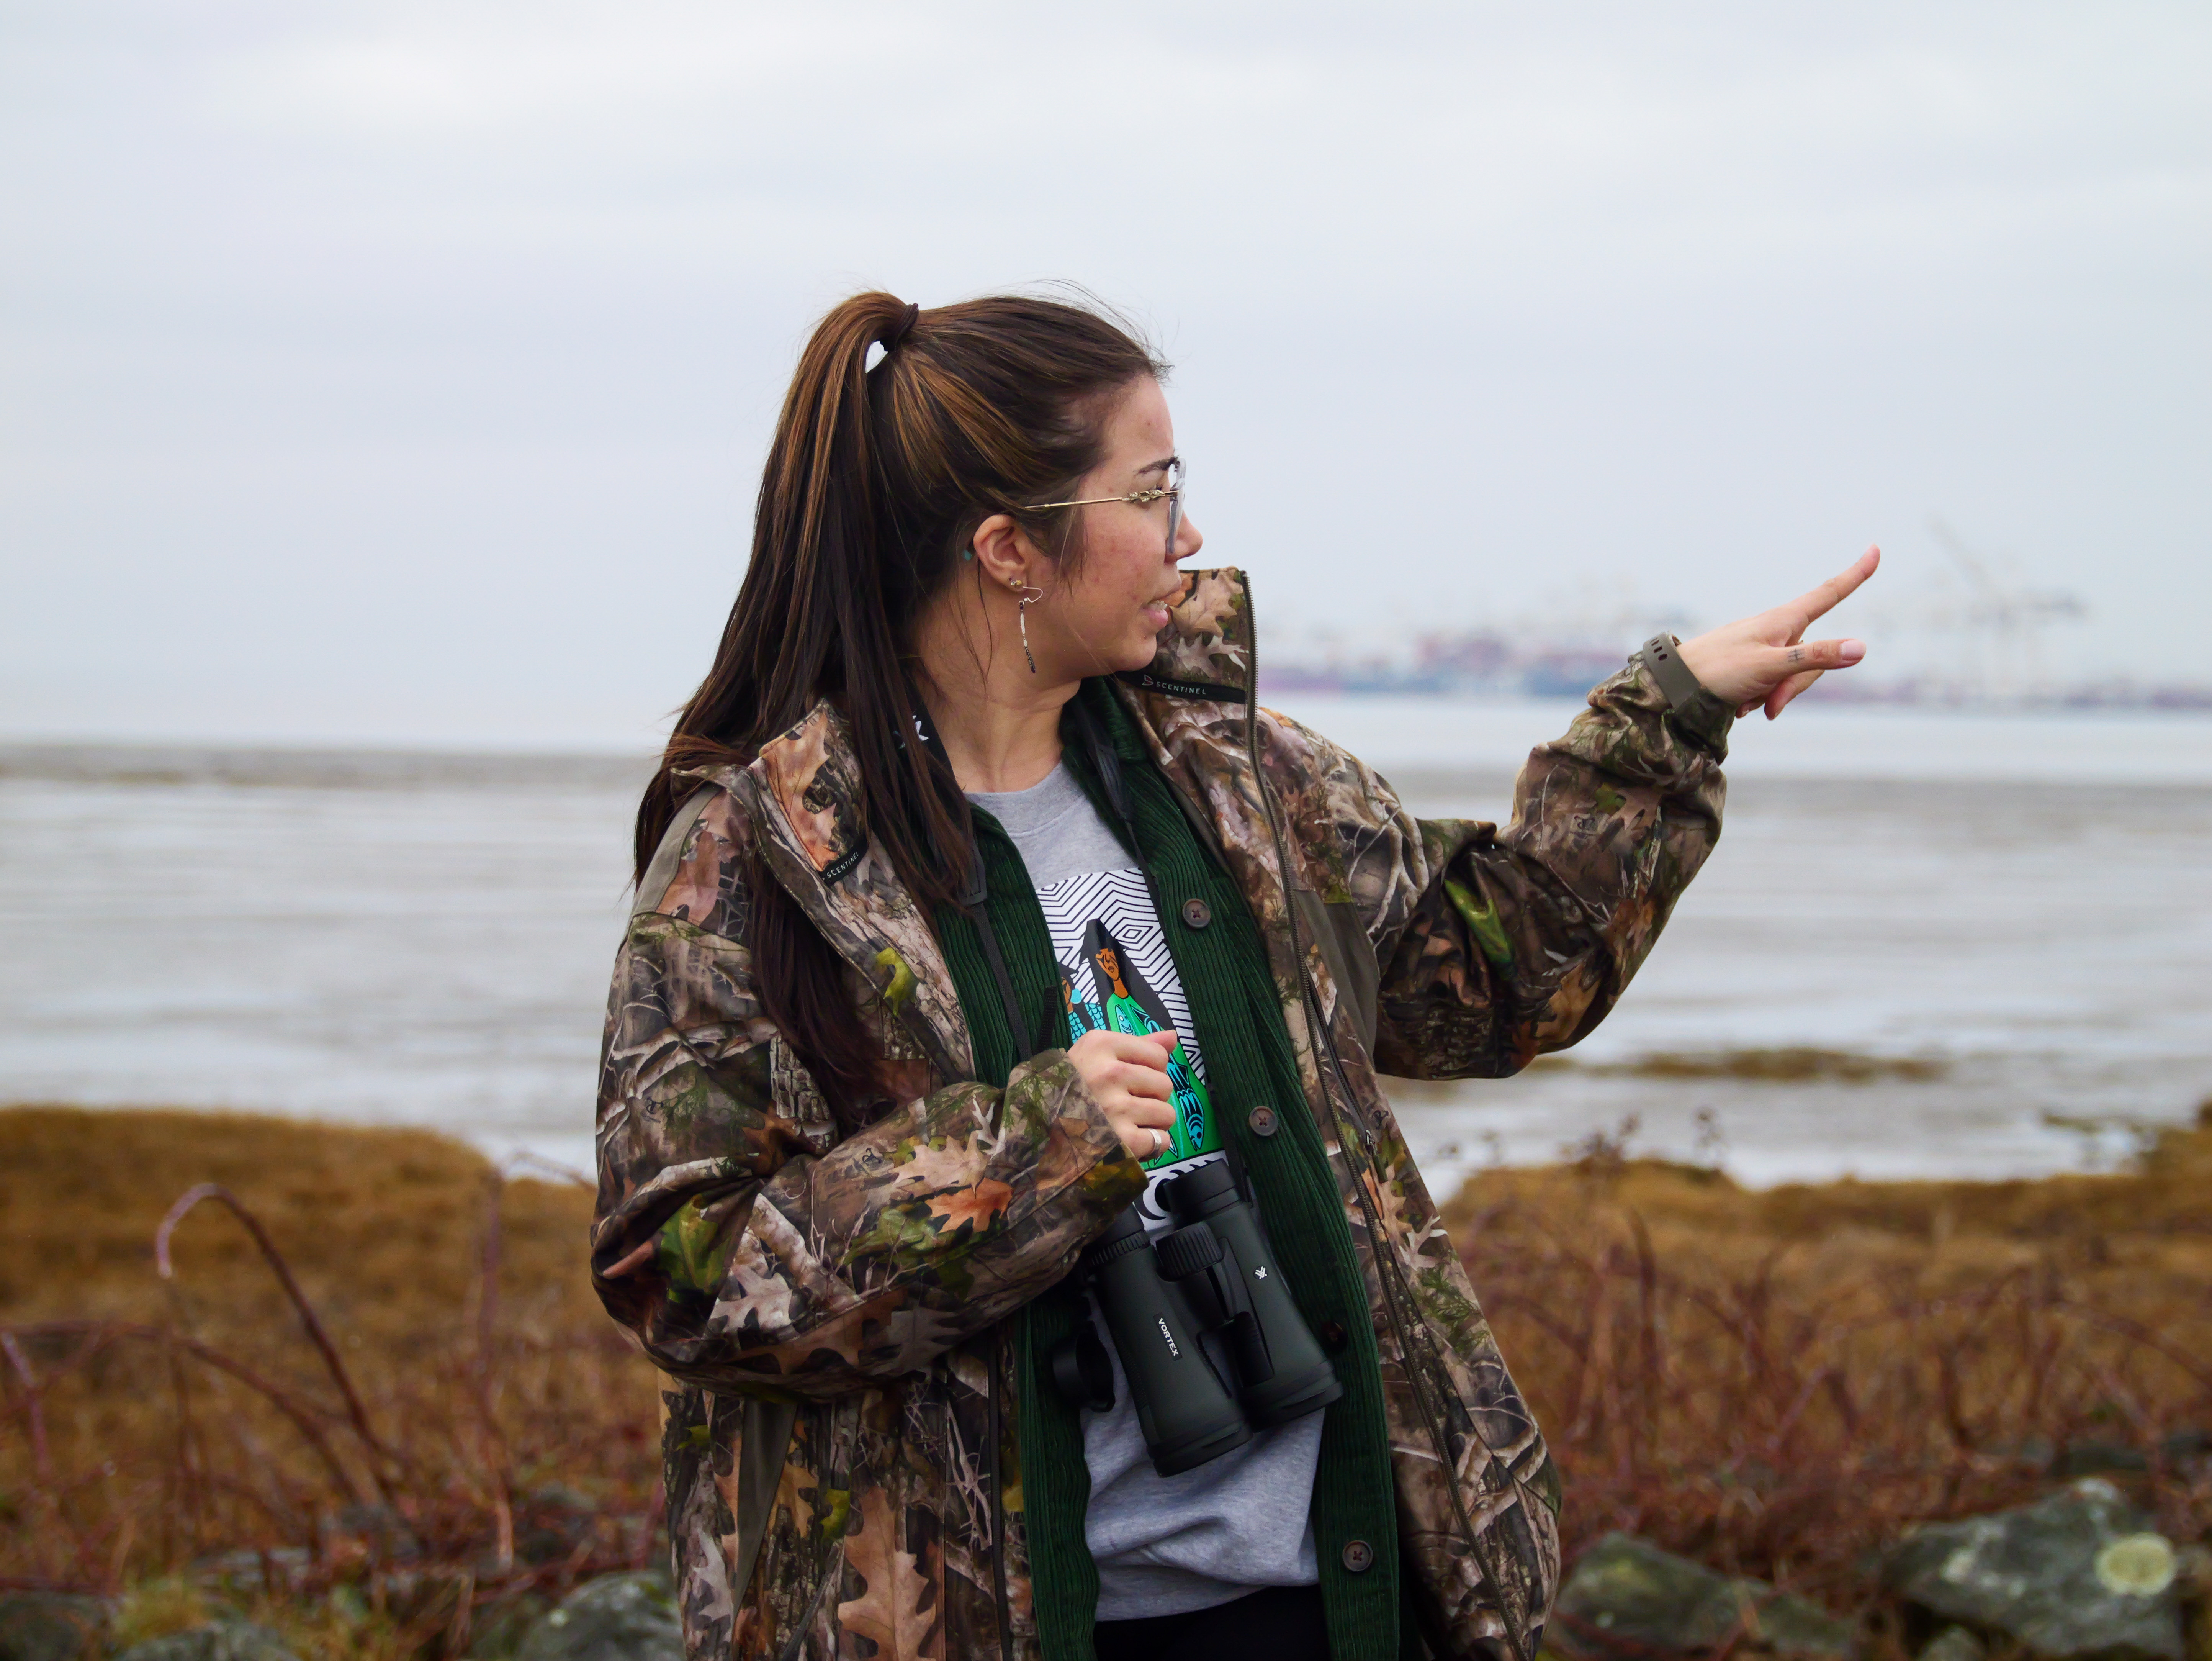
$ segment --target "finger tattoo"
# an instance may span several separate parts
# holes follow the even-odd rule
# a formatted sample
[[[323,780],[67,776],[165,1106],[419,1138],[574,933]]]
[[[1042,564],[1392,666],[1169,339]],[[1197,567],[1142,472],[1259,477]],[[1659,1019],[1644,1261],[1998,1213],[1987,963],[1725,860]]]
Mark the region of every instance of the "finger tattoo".
[[[1793,666],[1802,663],[1804,658],[1804,650],[1801,648],[1792,648],[1787,654],[1787,661]]]

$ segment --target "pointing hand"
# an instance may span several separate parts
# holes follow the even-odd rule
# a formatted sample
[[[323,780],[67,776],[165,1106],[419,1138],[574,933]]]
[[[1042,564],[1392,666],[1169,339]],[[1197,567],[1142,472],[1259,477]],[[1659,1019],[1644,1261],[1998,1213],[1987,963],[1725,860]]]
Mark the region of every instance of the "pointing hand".
[[[1706,689],[1744,716],[1762,704],[1770,721],[1827,670],[1850,667],[1864,658],[1864,643],[1850,638],[1804,642],[1802,638],[1809,625],[1861,586],[1880,564],[1880,549],[1871,547],[1851,567],[1802,597],[1757,615],[1718,628],[1680,645],[1679,658]]]

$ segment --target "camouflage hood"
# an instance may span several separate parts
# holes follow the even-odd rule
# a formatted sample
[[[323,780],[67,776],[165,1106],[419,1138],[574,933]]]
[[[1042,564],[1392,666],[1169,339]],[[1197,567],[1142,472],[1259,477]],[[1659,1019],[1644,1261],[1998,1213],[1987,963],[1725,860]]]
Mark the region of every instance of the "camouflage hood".
[[[641,885],[611,991],[599,1109],[599,1196],[592,1264],[606,1306],[669,1375],[664,1444],[672,1539],[690,1655],[1036,1658],[1007,1317],[1060,1279],[1143,1183],[1061,1050],[1034,1056],[1000,1090],[974,1080],[969,1035],[937,938],[869,835],[844,718],[825,701],[744,767],[703,773]],[[1504,1364],[1376,1076],[1500,1077],[1586,1034],[1616,1001],[1718,835],[1723,721],[1670,703],[1640,663],[1605,682],[1565,737],[1531,752],[1509,823],[1415,820],[1381,777],[1324,739],[1255,704],[1251,597],[1237,571],[1191,572],[1152,665],[1117,684],[1148,750],[1258,920],[1306,1096],[1352,1237],[1379,1350],[1406,1581],[1420,1632],[1438,1653],[1534,1656],[1558,1576],[1558,1472]],[[751,976],[749,884],[763,867],[793,896],[845,964],[854,1013],[889,1056],[885,1094],[841,1123],[761,1007]]]

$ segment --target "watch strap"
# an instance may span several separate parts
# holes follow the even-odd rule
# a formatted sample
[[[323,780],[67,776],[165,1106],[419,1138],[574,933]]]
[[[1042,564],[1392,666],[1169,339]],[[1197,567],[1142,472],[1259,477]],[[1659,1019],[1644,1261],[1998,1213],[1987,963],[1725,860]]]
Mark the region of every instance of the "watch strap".
[[[1647,640],[1633,656],[1642,662],[1668,703],[1670,716],[1686,731],[1725,758],[1727,733],[1735,713],[1705,686],[1680,658],[1677,637],[1663,631]]]

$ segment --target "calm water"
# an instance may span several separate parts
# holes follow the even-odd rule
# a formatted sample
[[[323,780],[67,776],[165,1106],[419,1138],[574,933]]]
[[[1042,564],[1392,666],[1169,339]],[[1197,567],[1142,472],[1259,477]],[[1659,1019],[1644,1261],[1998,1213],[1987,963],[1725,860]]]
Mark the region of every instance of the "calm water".
[[[1637,1115],[1637,1147],[1687,1154],[1717,1127],[1729,1168],[1752,1182],[1839,1174],[2026,1174],[2120,1158],[2137,1127],[2187,1118],[2212,1091],[2212,721],[2179,717],[1976,717],[1813,709],[1739,736],[1726,836],[1620,1010],[1571,1060],[1508,1081],[1394,1091],[1434,1183],[1487,1159],[1533,1160]],[[487,1147],[586,1166],[600,1010],[623,907],[627,824],[642,768],[632,760],[0,749],[0,1100],[222,1105],[445,1128]],[[1389,770],[1420,812],[1500,816],[1518,754],[1564,725],[1567,706],[1305,700],[1294,711]],[[1792,1045],[1936,1062],[1938,1077],[1853,1084],[1638,1077],[1638,1057]]]

